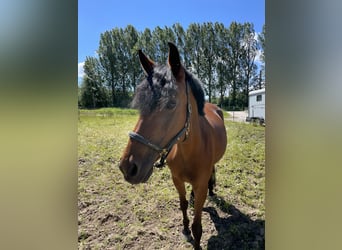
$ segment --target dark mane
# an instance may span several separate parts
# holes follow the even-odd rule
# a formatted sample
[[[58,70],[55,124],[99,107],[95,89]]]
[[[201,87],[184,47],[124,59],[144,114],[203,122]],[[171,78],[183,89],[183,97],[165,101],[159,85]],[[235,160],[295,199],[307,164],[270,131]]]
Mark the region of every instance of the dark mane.
[[[195,76],[185,69],[185,78],[186,82],[190,85],[192,92],[195,98],[197,103],[198,111],[199,115],[205,115],[204,112],[205,97],[201,82]]]
[[[176,97],[177,89],[176,80],[173,75],[171,70],[168,66],[164,65],[156,65],[153,70],[153,73],[143,79],[141,83],[137,86],[135,95],[132,102],[131,106],[138,109],[142,115],[146,115],[152,112],[157,108],[162,109],[171,101]],[[204,93],[200,81],[196,78],[189,72],[185,69],[185,79],[188,83],[195,98],[197,103],[198,108],[198,112],[200,115],[204,115],[204,102],[205,104]]]

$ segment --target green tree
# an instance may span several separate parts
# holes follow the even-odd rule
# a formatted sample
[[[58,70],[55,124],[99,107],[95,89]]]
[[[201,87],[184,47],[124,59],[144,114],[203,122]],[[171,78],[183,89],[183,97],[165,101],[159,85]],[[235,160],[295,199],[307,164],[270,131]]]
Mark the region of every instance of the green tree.
[[[255,63],[255,59],[257,54],[258,46],[258,42],[256,38],[256,34],[255,33],[253,24],[249,23],[243,23],[243,35],[241,55],[241,74],[242,90],[241,88],[242,93],[241,98],[242,98],[241,102],[244,107],[248,107],[248,97],[250,86],[255,84],[257,66]]]
[[[101,34],[100,43],[98,53],[103,70],[107,85],[111,89],[112,102],[112,106],[127,106],[130,89],[136,80],[138,72],[136,59],[134,56],[134,51],[135,45],[138,39],[138,34],[133,26],[127,26],[125,29],[119,28],[112,29],[111,31]]]
[[[202,31],[200,24],[194,23],[191,23],[186,31],[185,44],[185,50],[186,58],[188,58],[188,65],[186,65],[189,69],[199,77],[200,77],[201,73],[201,59],[202,61],[204,56],[201,49],[202,43],[201,35]]]
[[[128,50],[127,57],[128,62],[130,62],[128,73],[126,77],[128,84],[129,87],[133,87],[133,88],[135,92],[136,83],[140,73],[140,65],[137,56],[137,52],[139,48],[137,46],[139,38],[139,34],[133,26],[129,25],[125,28],[125,38],[127,46],[127,52]]]
[[[117,97],[118,101],[117,104],[119,107],[123,97],[124,98],[127,97],[127,89],[130,87],[126,78],[130,69],[131,65],[126,62],[130,62],[130,50],[128,47],[128,36],[127,31],[120,28],[113,30],[113,39],[114,51],[115,51],[114,55],[116,59],[116,69],[115,73],[117,76]]]
[[[177,46],[179,50],[179,52],[183,60],[183,64],[186,66],[188,66],[188,57],[186,53],[185,46],[186,40],[185,39],[186,34],[184,29],[183,28],[179,23],[176,23],[172,25],[172,27],[173,33],[175,37],[175,43]]]
[[[205,86],[205,90],[210,102],[212,101],[213,92],[213,88],[214,74],[216,67],[217,52],[218,50],[216,40],[216,32],[213,23],[209,22],[202,25],[201,33],[201,37],[202,41],[201,42],[202,46],[200,48],[202,56],[200,65],[202,69],[200,76]]]
[[[230,80],[229,84],[230,90],[229,92],[230,96],[230,104],[229,102],[230,107],[236,108],[238,106],[237,99],[238,92],[241,87],[241,77],[240,70],[242,49],[243,33],[243,25],[236,22],[232,22],[229,28],[229,33],[228,44],[227,44],[230,51],[227,60],[227,65],[229,66],[230,76]]]
[[[153,30],[152,35],[152,39],[155,50],[154,54],[152,59],[158,62],[163,63],[167,61],[168,52],[169,48],[167,42],[175,42],[175,36],[172,29],[165,26],[162,30],[162,28],[158,26]]]
[[[146,28],[143,32],[139,34],[139,37],[136,46],[137,49],[143,49],[146,55],[148,55],[152,60],[156,60],[152,57],[154,57],[155,49],[155,47],[153,43],[152,31],[148,28]]]
[[[229,33],[228,29],[221,23],[215,23],[216,37],[217,49],[216,53],[217,57],[216,71],[217,75],[217,80],[216,89],[218,90],[220,98],[219,101],[219,105],[223,105],[224,100],[224,96],[229,86],[230,76],[231,75],[229,69],[228,63],[228,59],[230,56],[230,51],[228,47],[228,43]]]
[[[82,80],[81,90],[80,97],[80,106],[87,108],[97,108],[107,106],[107,94],[106,90],[103,85],[103,81],[102,77],[101,68],[99,62],[96,58],[92,57],[86,57],[84,65],[84,76]]]
[[[107,85],[111,91],[111,106],[115,106],[116,102],[115,93],[116,93],[117,77],[117,73],[116,75],[117,67],[116,69],[117,64],[115,56],[115,47],[113,43],[113,31],[106,31],[100,35],[100,42],[99,47],[97,51],[99,57],[99,61],[102,69],[102,75]]]
[[[261,51],[262,52],[261,55],[261,61],[262,61],[264,65],[265,63],[265,53],[264,55],[265,49],[265,38],[266,32],[265,23],[262,28],[262,31],[259,35],[258,33],[258,40],[260,45]]]
[[[261,67],[257,81],[257,88],[260,89],[264,87],[265,87],[265,49],[266,43],[265,45],[266,30],[265,25],[263,25],[262,30],[263,31],[259,34],[258,35],[258,39],[259,49],[261,53],[260,60],[261,58]]]
[[[186,30],[177,22],[170,27],[166,26],[162,28],[158,26],[152,31],[147,28],[142,32],[138,32],[131,24],[124,28],[115,28],[101,34],[96,62],[89,58],[87,63],[89,70],[92,65],[96,65],[87,74],[88,78],[83,79],[81,95],[85,93],[88,107],[94,107],[105,104],[96,103],[101,91],[107,96],[106,101],[112,106],[127,106],[138,81],[142,74],[137,54],[137,49],[142,49],[153,60],[160,63],[166,63],[168,52],[167,41],[173,42],[178,46],[184,66],[196,75],[203,83],[206,94],[211,102],[219,94],[219,104],[226,102],[225,95],[229,89],[229,106],[237,108],[247,106],[248,89],[252,84],[261,83],[261,72],[257,77],[255,59],[258,50],[265,50],[265,25],[262,33],[256,38],[253,24],[249,23],[241,24],[233,21],[228,28],[221,23],[214,23],[208,22],[203,24],[191,23]],[[99,78],[96,84],[89,79]],[[98,76],[90,77],[91,73]],[[264,54],[262,58],[264,63]],[[110,102],[108,97],[110,94]]]

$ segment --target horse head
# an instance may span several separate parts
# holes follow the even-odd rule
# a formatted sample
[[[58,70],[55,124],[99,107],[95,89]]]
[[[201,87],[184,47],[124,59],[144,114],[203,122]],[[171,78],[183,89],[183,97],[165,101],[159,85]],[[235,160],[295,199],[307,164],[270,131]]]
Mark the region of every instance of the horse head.
[[[140,115],[133,131],[129,133],[130,138],[122,156],[119,167],[127,181],[133,184],[144,182],[148,180],[152,173],[154,164],[159,158],[164,161],[174,145],[180,140],[185,138],[189,128],[190,116],[191,108],[189,103],[188,88],[185,78],[185,71],[180,61],[180,56],[178,50],[174,44],[169,43],[168,65],[159,65],[155,63],[150,59],[139,49],[139,55],[140,63],[145,73],[145,77],[137,87],[133,101],[132,106],[140,111]]]

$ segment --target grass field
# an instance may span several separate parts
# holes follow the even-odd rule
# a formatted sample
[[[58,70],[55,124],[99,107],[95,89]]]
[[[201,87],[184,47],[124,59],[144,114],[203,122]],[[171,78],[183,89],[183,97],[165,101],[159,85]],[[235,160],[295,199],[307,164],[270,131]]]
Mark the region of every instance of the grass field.
[[[177,192],[172,182],[169,169],[156,169],[147,183],[133,186],[124,181],[122,174],[118,168],[119,159],[128,140],[128,132],[133,129],[138,117],[137,111],[128,109],[102,109],[98,110],[80,110],[79,115],[78,138],[78,222],[79,226],[78,239],[79,249],[192,249],[192,245],[184,240],[181,233],[182,227],[182,219]],[[211,199],[207,198],[202,215],[203,235],[201,241],[202,249],[264,249],[265,201],[265,128],[248,124],[226,121],[228,144],[225,155],[216,166],[217,176],[216,197]],[[193,212],[191,207],[188,211],[191,222]]]

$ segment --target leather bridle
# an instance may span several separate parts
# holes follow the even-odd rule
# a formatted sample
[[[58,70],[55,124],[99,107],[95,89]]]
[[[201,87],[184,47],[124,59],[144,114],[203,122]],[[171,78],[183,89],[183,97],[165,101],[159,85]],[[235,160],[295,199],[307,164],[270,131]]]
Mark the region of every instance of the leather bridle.
[[[186,120],[184,125],[182,129],[163,147],[161,147],[155,144],[141,135],[135,132],[129,132],[129,137],[132,139],[137,141],[154,150],[158,152],[159,154],[160,161],[154,163],[154,167],[161,168],[165,166],[165,161],[173,146],[179,141],[181,137],[185,134],[185,137],[183,141],[185,141],[188,137],[190,130],[191,107],[189,100],[188,87],[188,83],[186,83],[186,95],[187,99],[186,112]]]

